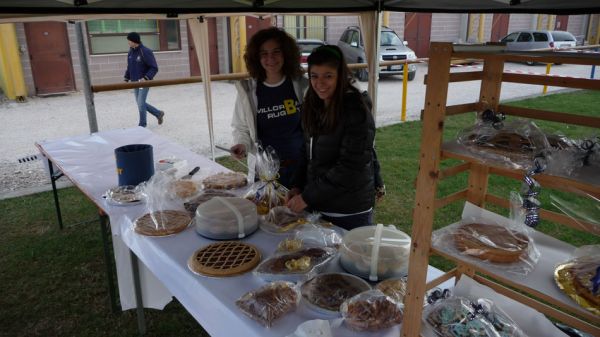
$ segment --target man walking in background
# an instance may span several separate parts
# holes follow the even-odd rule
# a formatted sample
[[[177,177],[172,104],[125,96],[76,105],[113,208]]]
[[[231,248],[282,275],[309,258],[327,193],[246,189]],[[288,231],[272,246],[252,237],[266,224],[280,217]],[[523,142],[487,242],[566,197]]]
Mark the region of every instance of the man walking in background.
[[[140,36],[137,32],[132,32],[127,35],[128,44],[130,48],[128,53],[127,68],[124,77],[126,82],[132,81],[137,82],[152,80],[159,70],[154,56],[152,50],[144,46],[141,42]],[[146,112],[150,113],[156,117],[160,126],[163,122],[164,116],[164,112],[158,109],[146,102],[149,88],[134,88],[134,94],[139,112],[139,126],[146,127],[147,123]]]

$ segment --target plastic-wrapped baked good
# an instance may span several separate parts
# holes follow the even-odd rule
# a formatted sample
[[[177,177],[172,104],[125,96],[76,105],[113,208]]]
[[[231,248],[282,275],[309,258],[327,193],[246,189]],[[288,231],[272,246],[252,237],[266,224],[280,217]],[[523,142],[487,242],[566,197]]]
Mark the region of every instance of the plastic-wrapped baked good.
[[[196,232],[201,235],[212,239],[223,240],[242,238],[254,232],[258,227],[258,218],[255,205],[251,202],[243,198],[233,197],[215,197],[199,206],[198,206],[194,220],[195,224]]]
[[[277,234],[286,234],[303,224],[308,223],[304,213],[296,213],[285,206],[276,206],[271,208],[265,216],[263,221],[261,223],[261,229],[267,232]]]
[[[484,260],[497,263],[509,263],[519,261],[522,255],[527,254],[530,238],[524,233],[499,225],[475,223],[470,223],[459,226],[453,236],[456,246],[462,253]]]
[[[272,326],[273,322],[282,316],[296,308],[300,298],[298,291],[294,283],[289,282],[278,281],[266,285],[256,290],[247,293],[242,296],[236,301],[236,305],[249,317],[267,327]]]
[[[375,287],[375,289],[379,290],[386,295],[390,297],[399,303],[403,303],[406,294],[407,288],[407,281],[405,277],[401,278],[393,279],[389,279],[379,282]]]
[[[178,233],[186,229],[191,222],[191,219],[185,211],[169,210],[161,211],[148,213],[135,220],[134,225],[134,229],[136,233],[148,236],[165,236]]]
[[[256,158],[256,172],[259,178],[259,181],[254,182],[247,192],[246,197],[257,205],[257,210],[259,214],[264,215],[268,213],[273,207],[284,205],[286,196],[288,189],[277,181],[279,176],[278,172],[280,167],[280,160],[274,149],[270,146],[264,148],[258,143]]]
[[[411,241],[409,236],[392,226],[385,227],[381,224],[377,226],[366,226],[353,229],[344,236],[342,245],[340,249],[340,261],[343,268],[347,271],[355,275],[375,281],[392,277],[404,276],[407,272],[410,243]]]
[[[308,303],[310,307],[324,314],[338,314],[340,309],[340,305],[346,300],[364,291],[371,289],[370,285],[365,281],[353,275],[341,273],[328,273],[324,274],[320,274],[303,283],[301,287],[302,298]]]
[[[207,201],[215,197],[235,197],[235,195],[231,193],[221,190],[204,190],[201,194],[184,203],[184,208],[189,212],[191,216],[194,216],[196,211],[197,207]]]
[[[525,335],[519,327],[501,309],[494,305],[492,301],[482,298],[473,303],[466,298],[458,297],[451,297],[439,301],[427,308],[423,316],[427,324],[429,324],[439,336],[446,337],[524,337]]]
[[[206,177],[202,182],[205,189],[233,189],[242,187],[247,185],[247,180],[245,175],[241,173],[237,172],[222,172]]]
[[[343,303],[340,310],[346,324],[355,330],[362,331],[376,331],[391,327],[402,322],[403,314],[403,305],[382,293],[380,290],[371,290],[359,294],[349,299]]]
[[[555,280],[560,289],[568,295],[580,305],[593,313],[600,315],[600,245],[592,245],[588,246],[583,246],[577,249],[570,260],[560,264],[556,267],[554,275]]]
[[[255,274],[267,281],[282,280],[296,282],[311,277],[323,269],[326,265],[335,255],[335,249],[324,247],[313,247],[303,249],[296,252],[277,254],[262,262],[255,271]]]

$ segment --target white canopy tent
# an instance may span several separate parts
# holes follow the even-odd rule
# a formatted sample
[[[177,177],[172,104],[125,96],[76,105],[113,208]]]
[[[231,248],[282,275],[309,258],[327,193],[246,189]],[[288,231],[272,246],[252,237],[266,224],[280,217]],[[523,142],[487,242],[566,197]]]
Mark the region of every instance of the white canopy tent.
[[[30,0],[3,0],[0,4],[0,23],[39,21],[80,21],[102,19],[186,19],[190,28],[200,66],[203,81],[212,157],[214,158],[214,140],[210,81],[208,29],[205,17],[244,15],[253,14],[263,16],[275,13],[314,14],[332,15],[342,13],[357,13],[364,34],[369,72],[375,76],[370,76],[368,88],[373,100],[373,111],[377,111],[377,97],[378,69],[376,60],[379,53],[378,39],[380,34],[381,11],[422,12],[491,12],[571,14],[600,12],[600,1],[596,0],[412,0],[220,0]],[[90,132],[98,131],[86,60],[82,56],[82,69],[84,80]],[[78,37],[80,51],[86,54],[83,44],[83,37]],[[81,34],[82,30],[79,26],[76,33]]]

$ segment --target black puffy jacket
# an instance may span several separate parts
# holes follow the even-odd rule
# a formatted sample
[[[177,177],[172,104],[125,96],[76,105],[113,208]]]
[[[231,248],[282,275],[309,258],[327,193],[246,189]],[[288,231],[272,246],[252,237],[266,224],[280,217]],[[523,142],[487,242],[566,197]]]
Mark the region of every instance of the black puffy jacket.
[[[373,156],[373,144],[375,132],[375,124],[372,116],[362,99],[361,94],[352,90],[345,95],[343,110],[340,116],[337,126],[333,132],[311,137],[305,134],[305,161],[296,174],[292,185],[301,189],[303,198],[310,210],[335,213],[350,214],[365,211],[373,207],[375,202],[374,189]]]

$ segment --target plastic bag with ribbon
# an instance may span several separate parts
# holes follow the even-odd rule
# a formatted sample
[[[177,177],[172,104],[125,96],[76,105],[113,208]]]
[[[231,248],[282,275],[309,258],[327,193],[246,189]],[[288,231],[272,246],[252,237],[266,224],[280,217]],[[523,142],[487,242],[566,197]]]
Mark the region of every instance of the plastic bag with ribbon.
[[[176,178],[169,174],[158,170],[147,182],[142,184],[142,189],[146,203],[145,205],[147,213],[133,221],[133,229],[139,234],[151,236],[164,236],[174,234],[182,231],[190,225],[191,221],[191,217],[184,209],[181,200],[175,199],[167,192],[171,187]]]
[[[439,336],[485,336],[494,337],[509,336],[522,337],[526,336],[513,320],[489,299],[481,298],[473,302],[466,298],[454,296],[447,293],[430,301],[431,305],[426,308],[423,317],[425,323],[431,327]]]
[[[270,146],[263,148],[259,143],[257,146],[256,172],[260,180],[253,183],[249,189],[245,197],[254,202],[257,206],[257,210],[258,214],[263,215],[267,214],[273,207],[284,205],[285,198],[289,190],[277,181],[279,174],[280,162],[279,158],[274,149]]]
[[[548,150],[550,146],[546,137],[542,131],[532,121],[521,119],[515,119],[508,122],[503,121],[502,114],[496,114],[491,110],[486,110],[481,115],[481,119],[471,126],[461,131],[457,138],[457,142],[465,147],[479,158],[485,161],[502,164],[506,166],[518,169],[526,169],[530,167],[532,160],[535,156]]]

